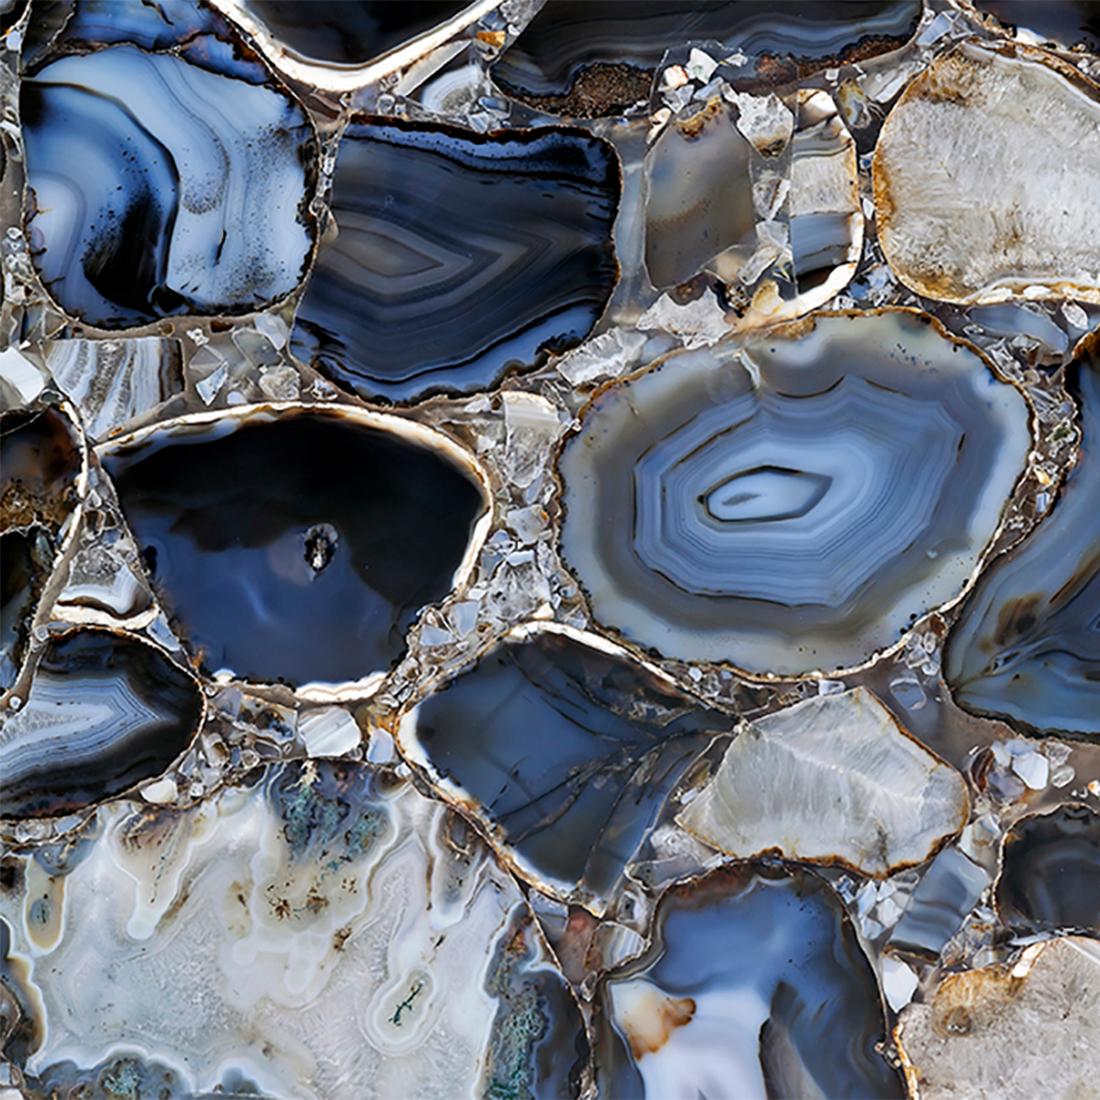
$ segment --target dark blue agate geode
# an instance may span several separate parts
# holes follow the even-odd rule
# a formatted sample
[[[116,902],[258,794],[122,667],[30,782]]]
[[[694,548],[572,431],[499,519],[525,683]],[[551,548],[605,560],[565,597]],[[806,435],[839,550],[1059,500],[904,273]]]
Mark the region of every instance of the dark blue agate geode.
[[[249,411],[218,424],[165,425],[137,443],[107,450],[100,458],[116,486],[122,508],[140,545],[146,569],[194,656],[209,673],[228,669],[241,679],[292,683],[354,681],[388,668],[404,649],[405,632],[423,606],[447,594],[486,504],[481,484],[449,455],[394,431],[330,411]]]
[[[619,276],[611,236],[621,186],[618,160],[610,145],[577,129],[555,128],[478,133],[457,128],[371,117],[354,122],[345,133],[338,153],[331,204],[338,234],[320,249],[317,264],[300,305],[292,340],[294,352],[342,385],[366,397],[408,402],[435,392],[467,393],[489,388],[509,371],[535,368],[552,352],[562,352],[580,343],[598,321]]]

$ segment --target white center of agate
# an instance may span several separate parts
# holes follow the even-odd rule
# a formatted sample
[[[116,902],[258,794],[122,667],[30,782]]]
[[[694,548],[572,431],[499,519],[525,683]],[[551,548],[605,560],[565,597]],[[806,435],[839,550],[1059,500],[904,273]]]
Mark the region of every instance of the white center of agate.
[[[762,466],[732,475],[708,491],[700,500],[710,517],[725,523],[759,523],[798,518],[807,514],[819,503],[828,490],[831,480],[828,476],[774,466]]]

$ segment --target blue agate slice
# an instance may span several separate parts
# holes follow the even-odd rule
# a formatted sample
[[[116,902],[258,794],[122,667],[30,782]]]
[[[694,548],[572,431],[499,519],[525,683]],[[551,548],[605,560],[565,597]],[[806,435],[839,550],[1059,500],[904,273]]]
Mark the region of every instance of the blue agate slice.
[[[899,1076],[876,1049],[886,1035],[875,977],[838,899],[823,882],[807,872],[757,868],[750,864],[716,871],[698,881],[673,888],[659,903],[652,946],[640,957],[613,972],[600,985],[605,1014],[597,1057],[603,1096],[657,1100],[672,1097],[812,1097],[879,1100],[905,1095]]]
[[[487,504],[482,484],[452,454],[424,444],[437,436],[421,428],[421,439],[335,412],[250,409],[216,424],[168,424],[137,441],[107,448],[100,458],[115,484],[124,513],[139,542],[146,570],[194,657],[208,671],[230,670],[241,679],[301,684],[355,681],[388,668],[404,650],[405,632],[424,605],[447,595]]]
[[[1051,512],[1016,552],[996,563],[981,579],[948,640],[945,657],[945,676],[957,702],[971,712],[1007,718],[1024,729],[1094,735],[1100,734],[1100,456],[1100,349],[1093,348],[1073,369],[1082,412],[1082,450]]]
[[[308,206],[314,179],[315,135],[302,107],[252,60],[242,60],[223,23],[208,33],[196,9],[157,21],[141,5],[113,6],[79,5],[56,38],[32,43],[33,65],[23,81],[20,104],[33,209],[27,223],[34,262],[50,294],[64,311],[88,324],[113,329],[138,326],[173,315],[231,313],[259,308],[286,297],[299,284],[312,248],[314,228]],[[92,50],[97,38],[112,44]]]
[[[9,817],[53,815],[91,805],[162,773],[189,745],[199,725],[203,708],[198,683],[157,649],[139,639],[98,629],[76,630],[50,641],[37,666],[27,702],[0,730],[0,813]]]
[[[692,700],[655,672],[614,649],[556,630],[537,629],[525,636],[510,636],[450,685],[426,700],[402,723],[402,746],[429,769],[439,784],[475,811],[512,851],[521,870],[556,893],[599,909],[652,827],[671,788],[716,735],[730,731],[733,720]]]
[[[569,128],[500,131],[484,135],[456,128],[363,117],[346,130],[337,158],[331,204],[338,234],[320,249],[316,267],[299,308],[291,343],[296,354],[340,384],[366,397],[408,402],[436,392],[467,393],[490,388],[510,370],[528,370],[583,341],[598,320],[619,276],[610,235],[621,188],[618,161],[609,143]]]

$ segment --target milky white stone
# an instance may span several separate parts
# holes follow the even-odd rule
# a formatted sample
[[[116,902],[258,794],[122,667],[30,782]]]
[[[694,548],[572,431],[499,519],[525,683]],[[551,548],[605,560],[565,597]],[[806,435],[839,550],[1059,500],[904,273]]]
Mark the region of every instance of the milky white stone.
[[[981,303],[1012,297],[1077,297],[1100,302],[1100,125],[1098,88],[1048,52],[1008,43],[997,49],[966,43],[938,59],[910,84],[884,123],[874,158],[874,190],[880,241],[892,269],[907,286],[926,296],[956,302]]]
[[[758,720],[731,744],[715,776],[677,818],[683,826],[709,844],[730,855],[742,858],[777,849],[784,857],[806,861],[841,862],[870,875],[883,876],[900,867],[924,861],[944,839],[962,829],[968,815],[968,798],[962,776],[903,732],[887,709],[868,690],[857,688],[847,692],[814,698]]]
[[[1096,1021],[1100,1008],[1100,943],[1086,938],[1068,937],[1035,944],[1010,968],[995,966],[948,976],[929,1003],[912,1004],[902,1012],[897,1035],[911,1089],[924,1100],[1018,1100],[1096,1097],[1100,1080],[1100,1048]]]

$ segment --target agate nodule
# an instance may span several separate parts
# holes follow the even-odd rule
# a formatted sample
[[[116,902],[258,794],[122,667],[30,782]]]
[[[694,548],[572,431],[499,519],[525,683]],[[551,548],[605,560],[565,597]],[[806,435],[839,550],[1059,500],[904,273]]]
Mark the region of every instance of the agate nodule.
[[[344,133],[337,157],[331,204],[338,234],[323,246],[298,312],[292,338],[294,352],[337,382],[363,396],[403,402],[438,392],[465,393],[491,388],[506,372],[528,370],[582,342],[599,319],[619,276],[611,235],[621,187],[618,158],[609,144],[576,128],[505,130],[482,134],[450,126],[368,117],[352,123]]]
[[[260,406],[226,416],[171,423],[110,443],[100,456],[115,484],[124,513],[138,540],[147,572],[195,658],[210,672],[228,670],[241,679],[295,684],[361,681],[389,668],[405,649],[405,632],[424,606],[443,597],[469,568],[488,513],[487,495],[474,461],[438,432],[393,417],[320,408]]]
[[[581,413],[580,430],[565,440],[560,457],[563,556],[586,591],[596,621],[637,645],[688,660],[727,661],[751,673],[788,675],[856,666],[897,642],[914,619],[962,595],[1001,522],[1003,508],[1025,468],[1030,444],[1029,410],[1018,390],[1002,381],[973,346],[950,339],[927,315],[893,309],[873,314],[822,314],[748,338],[672,355],[598,392]]]

